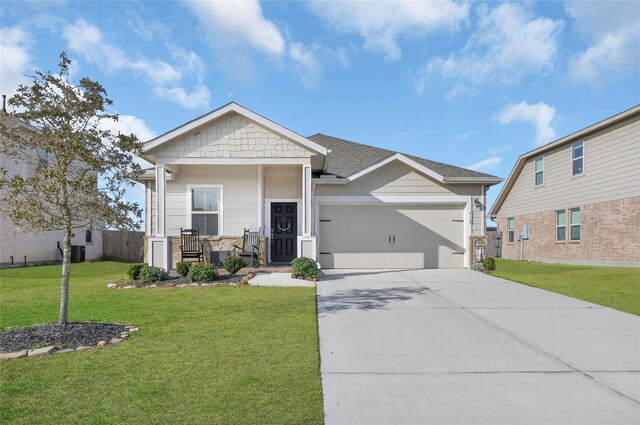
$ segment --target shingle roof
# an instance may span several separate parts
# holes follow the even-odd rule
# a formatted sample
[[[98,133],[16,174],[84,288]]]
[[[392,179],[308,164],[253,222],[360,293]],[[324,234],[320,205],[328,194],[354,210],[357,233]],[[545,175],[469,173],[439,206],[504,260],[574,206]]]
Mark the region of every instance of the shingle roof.
[[[385,159],[398,153],[390,150],[379,148],[321,134],[317,134],[307,138],[325,147],[331,151],[328,155],[327,159],[325,172],[329,174],[334,174],[340,177],[348,177],[357,173]],[[495,176],[451,165],[433,161],[407,154],[401,154],[406,157],[430,169],[446,178],[457,177],[481,177],[498,178]]]

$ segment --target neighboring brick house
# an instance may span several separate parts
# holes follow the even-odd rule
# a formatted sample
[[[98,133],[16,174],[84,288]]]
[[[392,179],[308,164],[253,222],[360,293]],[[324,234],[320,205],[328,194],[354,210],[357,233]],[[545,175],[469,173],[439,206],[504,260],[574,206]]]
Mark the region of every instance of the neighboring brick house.
[[[521,245],[519,241],[524,225],[528,224],[529,238],[522,243],[522,259],[536,261],[587,264],[640,266],[640,105],[522,155],[521,154],[490,212],[490,217],[496,221],[502,234],[502,257],[508,259],[520,259]]]

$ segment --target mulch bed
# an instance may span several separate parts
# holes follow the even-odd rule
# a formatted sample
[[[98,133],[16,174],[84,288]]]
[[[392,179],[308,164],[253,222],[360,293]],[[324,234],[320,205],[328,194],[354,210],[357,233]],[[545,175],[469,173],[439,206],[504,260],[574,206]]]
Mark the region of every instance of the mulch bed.
[[[135,280],[127,279],[123,279],[113,282],[117,287],[134,287],[138,288],[155,287],[159,288],[168,287],[174,287],[180,285],[189,285],[193,283],[187,276],[170,275],[167,279],[155,282],[145,283]],[[206,283],[205,286],[224,286],[237,284],[246,276],[239,273],[235,275],[228,273],[225,274],[220,274],[218,278],[215,281]]]
[[[70,322],[65,327],[61,327],[56,324],[49,324],[35,325],[23,328],[5,331],[0,331],[0,351],[5,353],[54,345],[56,350],[75,348],[82,346],[94,346],[100,341],[109,341],[113,338],[118,338],[126,329],[124,324],[88,322]]]

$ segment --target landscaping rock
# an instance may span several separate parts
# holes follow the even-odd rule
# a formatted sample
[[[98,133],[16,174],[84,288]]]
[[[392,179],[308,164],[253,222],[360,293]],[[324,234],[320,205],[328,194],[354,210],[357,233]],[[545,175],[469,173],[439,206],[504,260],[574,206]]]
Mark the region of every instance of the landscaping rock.
[[[128,328],[128,332],[139,332],[139,328],[137,327],[133,327],[129,329]]]
[[[42,356],[50,354],[54,350],[55,346],[49,346],[45,347],[36,349],[32,349],[28,350],[28,355],[29,357],[33,357]]]
[[[107,283],[107,288],[116,288],[118,285],[114,283],[109,283],[108,285]]]
[[[81,351],[90,349],[93,347],[89,346],[79,346],[74,350],[79,351]]]
[[[189,285],[187,284],[179,284],[174,286],[178,287],[186,287]]]
[[[110,344],[116,344],[122,341],[124,339],[118,338],[113,338],[110,340]]]
[[[100,342],[99,340],[97,344],[95,344],[99,347],[102,347],[106,345],[107,345],[107,341],[101,340]]]
[[[155,288],[158,286],[156,284],[152,284],[152,285],[147,286],[150,288]]]
[[[0,360],[4,360],[20,358],[25,357],[28,355],[28,350],[21,350],[21,351],[6,353],[0,353]]]
[[[131,289],[136,287],[131,285],[127,285],[122,288],[124,289]]]
[[[199,284],[197,283],[193,283],[189,284],[189,286],[199,286]]]
[[[64,349],[62,350],[56,351],[55,354],[66,353],[77,351],[74,349]]]

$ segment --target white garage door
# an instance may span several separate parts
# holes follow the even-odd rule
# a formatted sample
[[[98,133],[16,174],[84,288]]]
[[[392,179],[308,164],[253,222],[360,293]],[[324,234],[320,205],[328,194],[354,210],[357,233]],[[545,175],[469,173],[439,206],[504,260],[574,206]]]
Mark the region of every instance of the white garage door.
[[[413,205],[325,205],[320,207],[319,256],[322,268],[464,268],[464,205],[423,206]]]

